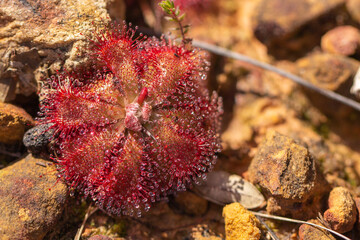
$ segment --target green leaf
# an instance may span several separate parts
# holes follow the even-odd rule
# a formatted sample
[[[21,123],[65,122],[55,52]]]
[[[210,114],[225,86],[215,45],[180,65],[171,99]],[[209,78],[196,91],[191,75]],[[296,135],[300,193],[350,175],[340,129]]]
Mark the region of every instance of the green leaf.
[[[186,15],[185,13],[180,16],[178,18],[179,21],[183,21]]]
[[[166,16],[164,18],[169,21],[175,21],[177,20],[172,17]]]
[[[168,0],[167,0],[160,2],[159,5],[166,13],[171,14],[172,14],[171,10],[173,7],[170,1]]]
[[[177,7],[175,11],[175,15],[178,16],[180,13],[179,7]]]

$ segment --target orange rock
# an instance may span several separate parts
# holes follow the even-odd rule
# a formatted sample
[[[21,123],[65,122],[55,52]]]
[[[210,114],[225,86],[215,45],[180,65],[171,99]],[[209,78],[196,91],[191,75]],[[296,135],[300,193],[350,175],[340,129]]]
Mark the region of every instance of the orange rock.
[[[299,229],[299,234],[300,240],[335,240],[335,238],[329,233],[325,230],[321,230],[317,228],[306,224],[302,224]],[[317,220],[311,220],[307,222],[309,222],[317,224],[322,226],[322,224]]]
[[[67,188],[65,184],[58,180],[55,165],[48,165],[46,160],[35,158],[29,155],[25,158],[20,160],[12,165],[0,170],[0,211],[1,215],[0,220],[0,239],[13,239],[36,240],[42,239],[52,228],[57,222],[63,212],[68,196]]]
[[[1,103],[0,101],[0,142],[4,143],[9,144],[16,142],[21,141],[26,130],[32,127],[34,124],[32,117],[21,108],[15,106],[11,104]]]
[[[335,187],[330,193],[329,200],[328,198],[329,209],[325,211],[324,216],[325,221],[330,225],[332,229],[341,233],[349,232],[353,227],[356,220],[357,212],[355,203],[352,197],[350,191],[343,187]]]
[[[249,180],[255,184],[259,184],[268,200],[267,209],[271,214],[282,215],[288,215],[298,219],[307,219],[310,217],[315,217],[321,209],[321,201],[328,190],[328,185],[324,179],[308,149],[291,138],[280,134],[274,131],[268,131],[264,140],[260,145],[256,154],[249,167]]]
[[[223,215],[225,219],[225,223],[226,239],[229,240],[259,240],[261,235],[259,227],[260,224],[258,219],[250,212],[245,209],[240,203],[231,203],[233,204],[226,205],[223,209]]]

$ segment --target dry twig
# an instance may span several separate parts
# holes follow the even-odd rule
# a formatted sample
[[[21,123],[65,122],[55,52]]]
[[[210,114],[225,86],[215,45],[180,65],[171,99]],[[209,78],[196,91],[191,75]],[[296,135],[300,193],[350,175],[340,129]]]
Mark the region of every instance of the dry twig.
[[[265,227],[268,231],[269,234],[273,240],[280,240],[273,231],[265,222],[261,217],[257,216],[256,216],[258,220],[259,220],[261,224],[265,226]]]
[[[360,103],[336,93],[329,90],[324,89],[320,88],[309,82],[300,77],[285,71],[275,67],[269,64],[261,62],[244,55],[228,50],[224,48],[220,47],[201,41],[193,40],[193,45],[208,51],[222,56],[231,58],[248,63],[261,68],[267,70],[271,71],[289,79],[302,86],[312,90],[321,94],[327,97],[335,100],[353,108],[360,112]]]
[[[80,240],[81,235],[84,229],[86,223],[89,217],[99,209],[97,207],[93,207],[92,204],[90,204],[84,217],[84,219],[82,223],[80,228],[79,228],[75,237],[74,240]]]
[[[270,215],[262,213],[250,211],[251,212],[256,216],[277,220],[291,222],[295,223],[306,224],[315,227],[319,229],[323,229],[328,231],[337,236],[342,238],[346,240],[351,240],[351,239],[331,229],[309,222],[288,218],[272,215]]]

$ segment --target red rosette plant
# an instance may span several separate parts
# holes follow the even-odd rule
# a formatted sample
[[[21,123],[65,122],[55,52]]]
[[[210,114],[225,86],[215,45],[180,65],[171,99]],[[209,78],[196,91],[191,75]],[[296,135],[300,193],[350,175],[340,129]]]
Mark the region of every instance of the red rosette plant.
[[[55,133],[53,138],[54,146],[53,157],[57,164],[59,173],[68,184],[93,200],[97,206],[110,214],[119,215],[140,215],[142,210],[148,210],[153,202],[159,200],[176,191],[183,191],[200,177],[205,178],[207,172],[211,170],[216,160],[216,153],[220,151],[219,129],[222,110],[222,103],[215,91],[211,96],[205,86],[207,63],[197,49],[193,48],[189,42],[177,44],[170,40],[142,37],[134,39],[134,30],[123,25],[112,25],[110,28],[100,33],[94,42],[93,53],[97,70],[88,72],[64,73],[53,76],[45,82],[40,94],[41,100],[40,106],[41,112],[40,124],[50,124]]]

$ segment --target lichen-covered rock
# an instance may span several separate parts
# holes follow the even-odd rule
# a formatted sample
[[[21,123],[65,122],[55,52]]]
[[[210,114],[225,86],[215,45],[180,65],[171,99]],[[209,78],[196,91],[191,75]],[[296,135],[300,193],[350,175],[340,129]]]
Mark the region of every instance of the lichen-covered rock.
[[[259,240],[261,235],[259,227],[260,224],[258,219],[250,212],[243,207],[240,203],[231,203],[233,204],[226,205],[223,209],[223,216],[225,220],[225,224],[226,240]]]
[[[360,31],[356,28],[352,26],[340,26],[331,30],[324,35],[321,40],[321,48],[325,51],[331,53],[338,54],[346,56],[351,56],[358,52],[360,43]]]
[[[249,168],[249,178],[252,183],[259,184],[268,200],[267,211],[272,214],[281,215],[288,215],[298,219],[305,219],[316,216],[321,209],[321,201],[328,188],[324,178],[318,170],[315,161],[307,148],[301,145],[290,138],[273,131],[268,131],[264,140],[259,147],[257,152]]]
[[[9,144],[21,141],[23,137],[25,131],[33,126],[34,122],[31,116],[22,109],[11,104],[7,104],[0,102],[0,142],[2,143]]]
[[[55,225],[62,213],[68,196],[65,184],[58,180],[56,176],[56,170],[54,166],[48,164],[49,162],[42,159],[38,159],[28,155],[27,157],[10,166],[5,168],[0,171],[0,211],[1,215],[0,220],[0,239],[5,240],[21,239],[22,240],[41,240],[52,228]]]
[[[270,53],[281,57],[288,56],[288,52],[302,52],[303,55],[305,48],[309,50],[314,47],[320,38],[322,33],[326,32],[330,27],[336,23],[335,14],[330,14],[342,9],[346,1],[344,0],[304,0],[300,1],[296,0],[289,0],[285,1],[279,0],[274,0],[270,1],[266,0],[262,0],[258,5],[257,13],[254,19],[254,32],[256,37],[266,45],[268,46]],[[327,25],[321,23],[321,19],[325,18],[326,16]],[[301,37],[297,34],[301,31]]]
[[[1,21],[0,28],[0,73],[0,79],[10,79],[18,84],[17,92],[25,95],[29,95],[37,91],[38,81],[42,78],[48,77],[48,74],[52,74],[63,66],[68,70],[73,70],[76,66],[85,64],[87,60],[85,52],[90,38],[96,26],[100,26],[109,22],[110,18],[107,9],[113,6],[121,6],[116,8],[118,14],[123,12],[123,5],[117,3],[123,0],[77,0],[73,1],[61,0],[57,1],[43,0],[28,1],[12,0],[0,1],[0,17]]]
[[[178,208],[181,211],[187,214],[196,216],[205,214],[207,210],[208,206],[208,201],[190,192],[181,192],[179,193],[178,193],[173,202],[174,207]]]
[[[335,187],[330,193],[328,201],[329,209],[325,211],[324,216],[325,221],[331,226],[331,228],[338,232],[343,233],[350,231],[353,227],[356,221],[357,212],[355,203],[353,199],[349,190],[343,187]]]
[[[300,240],[335,240],[335,239],[330,233],[325,230],[322,230],[311,226],[306,224],[302,224],[299,229],[299,236]],[[314,223],[318,225],[323,225],[317,220],[311,220],[307,222],[309,222]]]

